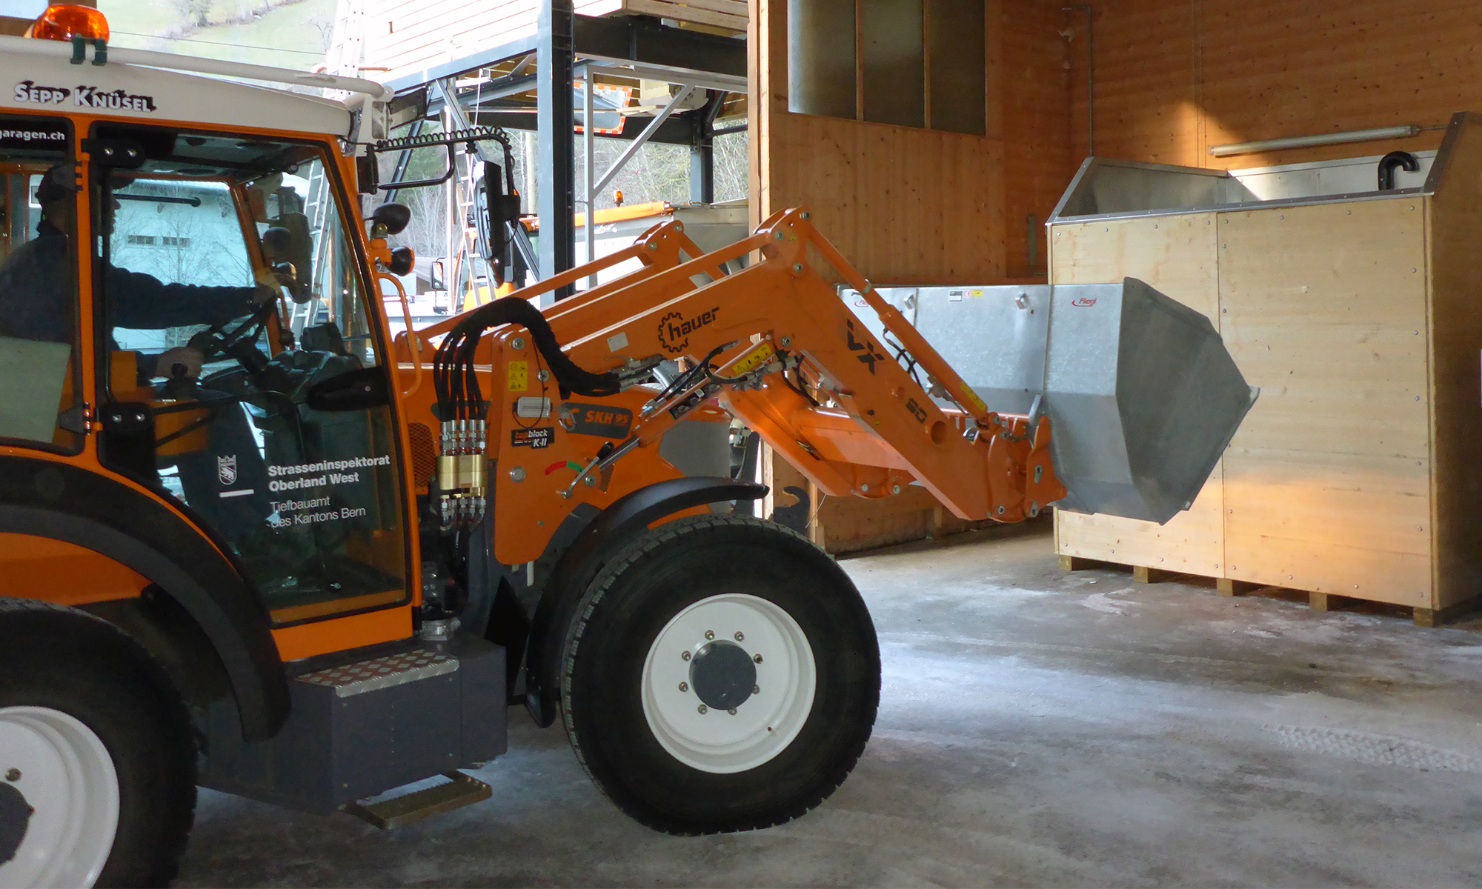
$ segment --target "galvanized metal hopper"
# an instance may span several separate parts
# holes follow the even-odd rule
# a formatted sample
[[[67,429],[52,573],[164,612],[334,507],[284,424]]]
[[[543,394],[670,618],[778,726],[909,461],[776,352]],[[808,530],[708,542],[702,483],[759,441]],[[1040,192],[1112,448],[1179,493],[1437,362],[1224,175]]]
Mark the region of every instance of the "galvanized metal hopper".
[[[1246,383],[1208,319],[1134,278],[1116,284],[962,288],[894,288],[881,290],[994,410],[1007,413],[1043,413],[1050,418],[1055,471],[1070,492],[1056,507],[1164,523],[1192,503],[1259,393]],[[855,302],[855,310],[878,332],[880,325],[872,312]]]
[[[1054,286],[1052,294],[1044,387],[1044,408],[1054,430],[1051,449],[1057,474],[1071,493],[1057,507],[1087,513],[1103,513],[1163,523],[1190,506],[1259,393],[1246,383],[1209,319],[1138,280],[1129,277],[1120,284]]]

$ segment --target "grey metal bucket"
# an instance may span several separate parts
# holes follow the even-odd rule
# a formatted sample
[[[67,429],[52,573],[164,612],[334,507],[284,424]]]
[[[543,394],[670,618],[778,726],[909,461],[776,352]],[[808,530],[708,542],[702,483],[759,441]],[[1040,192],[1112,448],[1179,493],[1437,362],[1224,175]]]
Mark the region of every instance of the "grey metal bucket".
[[[1120,284],[1055,286],[1052,291],[1043,406],[1053,433],[1051,452],[1057,474],[1070,493],[1057,507],[1087,513],[1103,513],[1164,523],[1192,503],[1259,393],[1246,383],[1209,319],[1138,280],[1129,277]]]
[[[1043,412],[1051,419],[1053,465],[1070,493],[1056,507],[1164,523],[1192,503],[1257,396],[1257,390],[1249,388],[1208,319],[1134,278],[1118,284],[880,289],[994,410],[1005,413]],[[844,296],[876,334],[882,333],[878,318],[851,292]]]

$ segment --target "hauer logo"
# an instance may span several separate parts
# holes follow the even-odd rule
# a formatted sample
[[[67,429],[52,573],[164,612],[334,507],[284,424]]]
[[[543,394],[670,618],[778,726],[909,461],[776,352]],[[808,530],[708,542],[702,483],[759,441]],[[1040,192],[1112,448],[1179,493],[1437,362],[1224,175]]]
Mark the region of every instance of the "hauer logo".
[[[697,330],[714,322],[718,315],[718,307],[713,307],[694,318],[687,320],[678,312],[671,312],[662,317],[659,324],[658,337],[663,348],[671,354],[680,354],[688,345],[688,336]]]
[[[217,457],[218,478],[221,484],[229,486],[234,484],[238,479],[237,460],[237,455],[230,455]]]
[[[1071,305],[1077,307],[1092,307],[1096,305],[1097,299],[1093,298],[1079,297],[1071,301]]]

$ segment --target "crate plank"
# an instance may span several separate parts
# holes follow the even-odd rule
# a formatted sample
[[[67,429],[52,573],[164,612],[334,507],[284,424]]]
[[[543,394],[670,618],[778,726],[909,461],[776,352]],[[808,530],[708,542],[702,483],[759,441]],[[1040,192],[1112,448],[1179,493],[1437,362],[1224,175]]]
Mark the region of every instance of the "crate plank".
[[[1229,578],[1415,606],[1431,604],[1431,534],[1425,229],[1423,199],[1413,198],[1226,213],[1219,218],[1221,331],[1237,365],[1262,394],[1224,456],[1225,553]]]

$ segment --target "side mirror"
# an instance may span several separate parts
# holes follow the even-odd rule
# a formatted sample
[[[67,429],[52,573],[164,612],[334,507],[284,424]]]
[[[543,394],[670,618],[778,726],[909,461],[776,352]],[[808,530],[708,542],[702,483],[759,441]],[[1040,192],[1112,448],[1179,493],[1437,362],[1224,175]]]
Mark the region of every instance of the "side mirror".
[[[444,281],[446,275],[444,260],[438,259],[433,261],[430,268],[429,281],[428,285],[431,290],[438,291],[446,289]]]
[[[285,271],[282,266],[287,265],[292,271],[292,283],[285,283],[294,301],[301,304],[307,301],[310,295],[311,269],[313,247],[307,217],[302,214],[289,213],[282,216],[275,225],[267,229],[263,234],[261,247],[264,256],[276,271]]]
[[[403,204],[395,203],[386,203],[377,207],[373,212],[371,218],[371,237],[378,238],[400,234],[411,221],[411,210]]]

